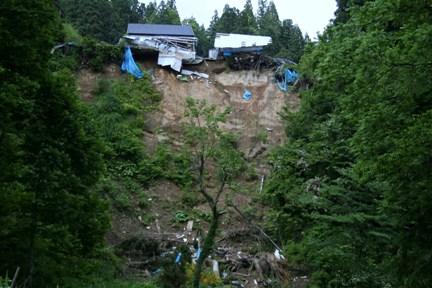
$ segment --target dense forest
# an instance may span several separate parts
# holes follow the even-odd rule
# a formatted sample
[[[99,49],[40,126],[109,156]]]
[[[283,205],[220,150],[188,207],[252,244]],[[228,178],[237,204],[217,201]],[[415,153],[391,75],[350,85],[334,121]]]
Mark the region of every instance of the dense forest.
[[[271,227],[284,243],[287,253],[312,273],[312,287],[430,287],[432,283],[430,271],[432,251],[428,245],[432,236],[431,192],[432,98],[430,79],[431,71],[432,12],[428,1],[383,1],[376,0],[341,9],[335,25],[329,27],[316,44],[309,46],[301,62],[303,76],[313,83],[313,87],[303,93],[300,112],[284,114],[288,142],[275,152],[271,160],[274,168],[271,182],[267,190],[267,201],[273,209]]]
[[[2,0],[0,7],[0,287],[185,287],[185,267],[175,267],[163,274],[158,281],[133,283],[120,279],[121,261],[105,243],[113,209],[128,211],[138,217],[145,217],[147,201],[143,191],[156,179],[167,179],[183,187],[193,187],[191,152],[201,138],[218,146],[209,155],[209,161],[222,162],[220,175],[237,175],[245,171],[243,160],[234,150],[234,140],[218,128],[224,117],[213,115],[214,110],[201,106],[210,124],[206,129],[189,128],[189,150],[173,151],[163,144],[151,154],[146,152],[142,138],[146,112],[155,110],[161,98],[148,75],[138,81],[127,77],[98,83],[93,102],[81,101],[74,74],[83,66],[99,71],[107,63],[120,63],[121,49],[116,44],[130,22],[185,24],[191,25],[199,41],[199,52],[205,55],[218,31],[272,36],[273,43],[266,53],[299,61],[297,68],[306,86],[300,87],[300,109],[293,112],[286,108],[282,114],[287,139],[268,158],[271,174],[260,197],[261,204],[269,208],[264,228],[281,246],[288,263],[309,277],[308,287],[411,288],[432,287],[432,190],[432,49],[432,7],[428,0],[377,0],[353,1],[339,0],[335,18],[316,42],[311,42],[290,19],[280,20],[274,2],[260,0],[256,16],[249,0],[241,10],[227,4],[220,17],[216,11],[208,28],[199,25],[194,18],[180,20],[174,0],[155,2],[145,5],[136,0]],[[65,58],[49,52],[55,45],[69,40],[80,41],[80,47]],[[130,190],[141,211],[131,211],[131,200],[124,196]],[[194,102],[189,114],[199,113]]]

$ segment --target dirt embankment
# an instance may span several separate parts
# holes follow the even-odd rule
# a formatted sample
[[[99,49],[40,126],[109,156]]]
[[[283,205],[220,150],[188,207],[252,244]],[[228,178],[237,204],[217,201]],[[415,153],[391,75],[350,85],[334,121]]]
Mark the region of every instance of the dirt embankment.
[[[283,125],[278,114],[286,104],[292,109],[296,109],[298,105],[298,96],[294,94],[286,94],[280,91],[274,82],[272,71],[237,71],[213,73],[211,65],[217,65],[210,63],[206,72],[210,72],[210,79],[191,79],[187,82],[179,81],[174,73],[168,70],[158,68],[154,70],[154,83],[157,89],[161,91],[163,98],[161,105],[161,111],[153,116],[152,127],[174,132],[178,130],[179,124],[184,120],[185,102],[186,97],[190,96],[197,99],[205,99],[209,104],[213,104],[222,110],[230,106],[232,111],[224,128],[239,136],[240,142],[240,149],[247,155],[253,154],[258,142],[257,135],[266,136],[268,145],[273,146],[281,143],[284,138]],[[252,92],[252,98],[248,101],[243,99],[244,90]],[[213,69],[218,71],[220,67]]]
[[[249,160],[254,163],[257,179],[250,180],[243,179],[241,184],[248,192],[232,194],[232,203],[241,210],[251,212],[257,220],[264,213],[254,199],[268,168],[263,160],[267,151],[283,142],[284,138],[284,129],[279,114],[285,105],[293,110],[297,109],[299,101],[298,95],[282,93],[274,82],[274,71],[225,71],[225,64],[213,62],[190,68],[209,74],[209,79],[198,78],[190,79],[186,82],[178,80],[175,72],[155,66],[153,62],[139,62],[147,73],[151,73],[154,86],[163,94],[159,111],[148,115],[143,138],[150,151],[163,139],[174,145],[180,145],[181,124],[184,119],[186,100],[188,96],[216,105],[221,111],[230,106],[232,110],[224,127],[238,136],[240,149]],[[181,206],[183,191],[172,182],[162,181],[147,190],[149,206],[146,210],[147,218],[134,217],[126,213],[114,213],[112,231],[106,236],[109,243],[115,246],[121,245],[144,239],[156,245],[159,252],[171,249],[163,246],[189,242],[197,236],[199,231],[207,229],[207,222],[195,219],[193,231],[187,232],[186,223],[173,222],[176,212],[185,208]],[[266,241],[232,209],[228,209],[220,224],[221,234],[218,238],[217,251],[224,255],[217,258],[226,270],[247,287],[265,287],[254,283],[259,279],[264,279],[262,267],[267,267],[273,274],[280,268],[268,266],[276,261],[267,259],[273,255],[260,252],[260,244]],[[78,83],[82,100],[91,101],[99,79],[114,79],[121,76],[118,65],[110,65],[105,68],[104,73],[98,75],[84,69],[78,75]],[[148,273],[156,264],[150,261],[154,256],[135,254],[137,249],[128,249],[128,270],[136,276],[149,277]],[[194,216],[209,212],[206,203],[201,203],[189,211],[184,211]],[[248,101],[243,99],[244,90],[252,92],[252,98]]]

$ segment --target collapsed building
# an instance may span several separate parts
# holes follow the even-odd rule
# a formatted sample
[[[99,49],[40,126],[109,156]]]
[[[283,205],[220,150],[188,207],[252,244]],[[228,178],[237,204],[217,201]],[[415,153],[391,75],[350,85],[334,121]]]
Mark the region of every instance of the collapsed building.
[[[265,47],[272,44],[272,38],[268,36],[237,34],[217,33],[215,39],[214,48],[209,50],[209,60],[225,59],[232,70],[259,70],[263,68],[273,68],[274,64],[271,57],[265,56],[264,51]]]
[[[191,27],[186,25],[151,24],[142,24],[130,23],[129,22],[126,35],[122,37],[127,41],[128,45],[134,48],[157,51],[159,52],[158,59],[158,65],[171,67],[175,71],[180,72],[183,64],[199,64],[203,58],[197,57],[196,53],[197,39]]]
[[[196,55],[196,49],[198,40],[193,31],[191,26],[185,25],[153,24],[144,24],[128,23],[127,32],[124,38],[129,46],[138,49],[149,50],[158,52],[158,58],[157,65],[168,67],[184,75],[178,79],[188,79],[184,76],[194,76],[208,79],[209,75],[195,71],[182,69],[182,64],[200,64],[204,59]],[[279,89],[285,92],[288,91],[288,87],[297,81],[298,75],[293,68],[294,63],[286,59],[270,57],[264,54],[264,49],[272,43],[272,37],[266,36],[226,33],[216,33],[214,44],[214,48],[209,50],[208,60],[213,60],[224,59],[232,70],[249,70],[276,69],[275,79]],[[122,66],[122,70],[131,73],[137,78],[141,78],[142,74],[139,68],[134,61],[129,47],[125,52],[125,57]],[[245,91],[245,97],[249,94]]]
[[[217,33],[215,39],[214,48],[209,50],[209,59],[217,60],[219,56],[229,57],[238,54],[243,53],[256,54],[262,54],[264,47],[270,45],[272,42],[272,38],[267,36],[249,35],[241,34],[237,34]]]

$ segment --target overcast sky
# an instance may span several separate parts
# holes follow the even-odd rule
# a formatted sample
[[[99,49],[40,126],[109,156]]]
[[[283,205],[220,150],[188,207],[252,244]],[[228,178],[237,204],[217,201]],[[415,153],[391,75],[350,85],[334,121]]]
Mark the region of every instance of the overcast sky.
[[[334,12],[336,9],[336,0],[273,0],[276,6],[281,20],[286,19],[292,19],[294,23],[300,27],[303,33],[308,33],[311,38],[315,38],[317,32],[322,32],[332,18],[334,18]],[[192,16],[201,24],[207,28],[215,10],[218,10],[220,16],[226,3],[239,9],[242,10],[246,0],[176,0],[177,9],[180,15],[181,19],[188,18]],[[258,4],[258,0],[251,0],[256,13]],[[140,0],[146,4],[154,0]],[[159,4],[160,0],[155,1]]]

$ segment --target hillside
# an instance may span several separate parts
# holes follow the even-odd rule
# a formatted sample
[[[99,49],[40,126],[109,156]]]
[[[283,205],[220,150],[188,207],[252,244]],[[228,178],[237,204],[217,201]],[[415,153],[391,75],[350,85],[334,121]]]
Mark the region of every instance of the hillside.
[[[191,288],[265,287],[282,288],[432,288],[432,212],[432,85],[432,11],[430,1],[338,0],[335,16],[316,41],[310,41],[290,19],[280,21],[274,1],[259,0],[256,15],[250,0],[246,0],[243,11],[226,4],[220,16],[216,11],[207,30],[192,18],[181,21],[174,0],[145,4],[135,0],[38,0],[26,1],[4,0],[0,3],[0,202],[0,288]],[[179,71],[179,66],[210,75],[191,78],[156,66],[155,56],[132,52],[144,75],[132,60],[130,50],[116,41],[130,22],[145,23],[145,34],[126,33],[133,43],[158,47],[161,62]],[[201,61],[194,52],[204,55],[217,39],[241,38],[236,33],[247,33],[250,41],[260,34],[269,36],[264,47],[228,44],[211,51],[211,59],[227,58],[228,66],[223,61],[205,62],[199,66],[186,66]],[[169,23],[188,33],[176,36],[176,43],[188,44],[165,54],[175,32],[147,38],[154,24]],[[275,78],[299,80],[287,93],[281,93],[274,83],[274,71],[254,68],[282,65]],[[118,72],[124,52],[126,61],[137,78]],[[250,56],[250,50],[265,56]],[[190,49],[183,59],[179,52]]]
[[[225,207],[227,213],[221,218],[216,250],[211,255],[219,261],[220,273],[226,274],[228,284],[233,281],[248,287],[260,287],[272,279],[293,280],[282,270],[284,264],[273,257],[275,247],[254,225],[264,225],[266,208],[260,204],[259,198],[270,169],[266,160],[268,153],[275,147],[281,144],[285,137],[283,124],[279,114],[286,105],[293,111],[298,108],[298,95],[281,92],[274,82],[274,71],[270,70],[229,71],[223,61],[205,63],[194,68],[209,74],[209,79],[190,77],[185,81],[180,81],[172,71],[159,67],[151,60],[138,62],[145,72],[149,74],[153,87],[162,94],[160,103],[154,111],[146,112],[145,123],[142,132],[143,139],[148,155],[156,153],[160,145],[171,147],[174,151],[182,149],[182,130],[185,123],[186,97],[191,96],[196,99],[205,100],[220,111],[230,106],[232,110],[222,128],[237,136],[239,149],[250,166],[248,171],[236,179],[241,188],[238,192],[226,194],[230,204],[239,209],[240,213],[231,207]],[[193,195],[175,181],[159,179],[144,190],[147,203],[144,209],[136,203],[126,211],[119,209],[113,210],[112,228],[106,237],[109,244],[120,249],[119,255],[126,257],[126,277],[152,279],[151,275],[160,267],[161,255],[171,255],[180,243],[190,245],[191,250],[195,239],[208,229],[209,206],[201,198]],[[121,74],[118,65],[111,65],[104,68],[102,73],[96,73],[86,69],[82,70],[77,74],[81,98],[92,106],[98,84],[101,80],[114,81],[130,76]],[[253,93],[252,99],[248,101],[242,98],[245,88]],[[157,251],[152,253],[146,252],[148,245]],[[189,231],[186,226],[192,220],[193,228]],[[226,199],[221,201],[224,207],[227,203]],[[180,215],[186,218],[179,220]]]

